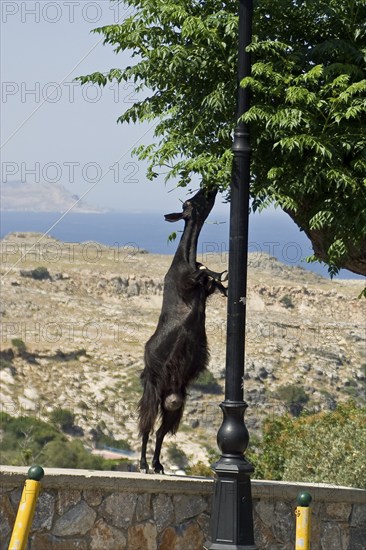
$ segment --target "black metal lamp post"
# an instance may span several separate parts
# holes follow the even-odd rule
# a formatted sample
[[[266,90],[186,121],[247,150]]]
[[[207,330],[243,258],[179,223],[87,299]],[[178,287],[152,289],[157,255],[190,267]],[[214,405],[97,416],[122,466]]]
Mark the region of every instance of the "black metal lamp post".
[[[254,469],[244,456],[249,440],[249,435],[244,422],[244,415],[247,405],[243,400],[246,302],[249,201],[250,169],[250,154],[249,133],[247,125],[239,121],[234,133],[233,150],[234,157],[231,190],[229,266],[226,368],[226,379],[225,400],[220,406],[223,413],[223,422],[218,432],[217,439],[222,456],[214,466],[216,475],[213,508],[211,518],[209,550],[257,550],[254,541],[250,476]],[[239,44],[238,65],[238,118],[249,109],[249,92],[239,86],[241,79],[250,74],[250,55],[244,50],[251,41],[253,4],[252,0],[239,0]]]

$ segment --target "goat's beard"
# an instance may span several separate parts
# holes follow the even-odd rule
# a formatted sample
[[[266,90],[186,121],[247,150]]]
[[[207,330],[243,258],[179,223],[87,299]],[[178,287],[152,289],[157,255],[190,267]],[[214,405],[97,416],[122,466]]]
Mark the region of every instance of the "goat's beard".
[[[168,411],[175,411],[179,409],[183,404],[183,398],[179,394],[173,393],[172,393],[165,398],[164,404],[164,408]]]

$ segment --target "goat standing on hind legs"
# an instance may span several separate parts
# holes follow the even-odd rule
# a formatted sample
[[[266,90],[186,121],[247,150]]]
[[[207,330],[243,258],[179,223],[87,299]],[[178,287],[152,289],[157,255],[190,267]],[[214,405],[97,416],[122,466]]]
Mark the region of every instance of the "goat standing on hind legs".
[[[156,330],[145,346],[145,367],[141,375],[143,394],[139,404],[139,427],[142,443],[140,470],[145,472],[149,470],[146,458],[146,451],[149,435],[153,429],[157,415],[161,417],[161,424],[156,434],[156,445],[152,463],[155,473],[165,473],[159,459],[163,440],[167,433],[175,434],[182,418],[187,392],[187,386],[206,368],[209,357],[205,327],[205,309],[207,297],[217,289],[226,296],[226,289],[221,283],[226,277],[227,272],[215,273],[196,261],[198,238],[203,225],[214,205],[217,190],[206,191],[202,189],[183,204],[183,212],[165,215],[165,220],[172,222],[183,219],[185,223],[184,231],[170,267],[165,277],[162,309]]]

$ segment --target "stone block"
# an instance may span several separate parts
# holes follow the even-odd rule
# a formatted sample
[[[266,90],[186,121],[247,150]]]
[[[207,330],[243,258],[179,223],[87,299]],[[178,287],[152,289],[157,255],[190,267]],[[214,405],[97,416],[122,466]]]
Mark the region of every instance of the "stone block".
[[[136,522],[139,523],[143,521],[151,518],[151,494],[147,493],[137,495],[136,512]]]
[[[204,535],[205,540],[206,540],[209,532],[210,520],[210,515],[207,513],[201,513],[197,518],[197,522]]]
[[[100,507],[100,515],[113,525],[120,528],[128,528],[132,523],[135,512],[137,501],[137,495],[132,493],[116,493],[107,497]]]
[[[125,535],[119,530],[109,525],[102,519],[99,519],[93,528],[90,533],[90,550],[123,550],[127,548],[126,545],[127,541]]]
[[[173,498],[175,513],[176,523],[178,524],[182,522],[187,519],[195,517],[199,515],[203,512],[207,510],[207,503],[206,499],[200,496],[194,495],[175,495]]]
[[[60,516],[64,514],[70,507],[76,505],[81,499],[81,492],[77,490],[66,489],[62,490],[58,493],[57,504],[56,508],[57,512]]]
[[[333,549],[342,550],[355,550],[355,547],[349,546],[348,525],[346,524],[342,524],[334,522],[323,522],[321,529],[321,550],[329,550]]]
[[[30,538],[30,550],[88,550],[87,544],[85,540],[79,539],[64,539],[52,536],[51,534],[43,533],[37,533]]]
[[[324,516],[324,503],[320,502],[311,502],[311,541],[320,541],[321,536],[322,520]]]
[[[55,507],[55,503],[56,497],[51,493],[45,492],[41,490],[40,494],[38,498],[33,521],[32,526],[32,531],[35,531],[44,529],[49,530],[51,529],[54,516]]]
[[[205,540],[204,535],[197,522],[192,521],[174,528],[169,528],[164,531],[159,546],[159,550],[202,550]]]
[[[360,526],[366,528],[366,504],[354,504],[352,509],[351,520],[350,525],[351,523],[351,527],[358,526]]]
[[[17,512],[21,499],[22,496],[23,486],[15,489],[10,493],[10,501],[15,512]]]
[[[84,499],[90,507],[91,506],[99,506],[101,503],[103,499],[103,494],[101,489],[88,489],[83,491],[83,495]]]
[[[155,523],[156,524],[158,533],[170,525],[174,523],[174,508],[171,497],[163,493],[161,493],[153,498],[153,515]]]
[[[349,539],[349,545],[346,550],[365,550],[366,532],[366,527],[360,528],[356,528],[352,527],[350,528]]]
[[[12,507],[9,499],[7,495],[3,495],[0,500],[0,548],[6,548],[10,539],[10,537],[15,518],[15,513]]]
[[[53,534],[57,536],[85,535],[93,526],[97,515],[96,512],[83,501],[81,501],[76,505],[71,508],[62,516],[56,521],[53,531]]]
[[[256,503],[254,507],[254,513],[258,514],[258,515],[261,520],[265,525],[270,526],[273,524],[275,504],[274,501],[261,500]]]
[[[157,550],[157,532],[156,527],[153,523],[149,522],[148,523],[140,524],[132,526],[128,529],[128,550]]]
[[[273,545],[274,541],[274,535],[270,527],[265,525],[262,521],[257,514],[254,514],[254,532],[255,542],[259,549],[265,549],[269,548]]]
[[[332,502],[334,503],[327,503],[325,507],[325,516],[330,519],[334,519],[340,521],[348,521],[352,510],[352,505],[348,503]]]
[[[276,502],[275,507],[273,521],[272,525],[273,525],[272,529],[275,537],[275,541],[284,545],[290,540],[294,540],[295,536],[295,506],[287,502]]]

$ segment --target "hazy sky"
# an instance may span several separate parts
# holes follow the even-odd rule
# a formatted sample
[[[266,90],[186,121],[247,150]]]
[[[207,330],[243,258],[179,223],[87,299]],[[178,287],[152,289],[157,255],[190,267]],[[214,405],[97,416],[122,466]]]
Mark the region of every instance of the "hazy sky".
[[[121,125],[116,122],[118,116],[136,100],[131,83],[126,83],[119,88],[114,84],[102,89],[92,85],[85,87],[73,82],[74,77],[97,71],[104,72],[114,67],[122,67],[131,63],[130,54],[115,54],[110,46],[102,46],[103,38],[89,32],[96,27],[121,21],[132,13],[118,2],[81,0],[35,1],[1,0],[1,161],[2,181],[24,180],[28,182],[45,181],[62,184],[91,204],[128,212],[163,212],[176,211],[180,199],[186,198],[185,189],[174,189],[174,181],[167,187],[163,181],[148,182],[145,175],[146,164],[137,161],[130,152],[135,145],[153,141],[153,125]],[[304,238],[287,216],[280,211],[272,209],[256,217],[254,224],[261,224],[261,233],[270,241],[276,238],[276,227],[289,236],[291,241]],[[218,200],[212,215],[218,219],[228,216],[228,205]],[[353,276],[345,271],[343,276]]]
[[[132,147],[143,142],[150,143],[153,139],[153,125],[122,125],[116,123],[117,118],[136,99],[131,82],[124,84],[118,89],[116,83],[101,90],[96,86],[83,87],[72,81],[76,76],[85,75],[98,70],[104,72],[113,67],[122,67],[131,63],[130,54],[115,54],[109,45],[103,46],[101,36],[89,33],[93,28],[123,20],[132,13],[116,2],[79,0],[41,1],[23,1],[1,0],[1,75],[2,79],[1,124],[2,181],[17,180],[59,182],[79,196],[86,194],[85,200],[93,204],[125,211],[162,211],[177,210],[178,198],[185,198],[185,190],[174,190],[174,182],[165,187],[164,180],[148,182],[145,175],[146,165],[130,155]],[[217,201],[215,212],[228,212],[228,206]]]

